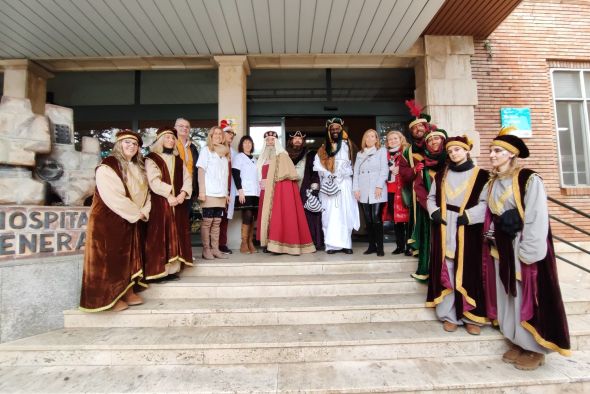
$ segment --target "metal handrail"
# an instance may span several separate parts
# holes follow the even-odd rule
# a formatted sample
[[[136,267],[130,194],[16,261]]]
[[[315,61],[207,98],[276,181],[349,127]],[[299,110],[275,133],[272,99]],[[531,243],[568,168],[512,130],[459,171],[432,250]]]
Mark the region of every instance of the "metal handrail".
[[[571,211],[584,217],[590,219],[590,215],[584,212],[569,205],[547,195],[547,199],[552,202]],[[586,235],[590,235],[590,232],[587,231],[552,215],[549,215],[550,218],[554,220],[578,231]],[[553,235],[553,238],[561,242],[586,254],[590,255],[590,251],[583,248],[579,246],[560,237]],[[565,262],[590,274],[590,269],[584,267],[556,254],[555,256],[556,258]]]
[[[590,270],[571,261],[561,256],[557,255],[555,255],[556,258],[565,262],[586,272],[590,273]]]
[[[576,213],[586,218],[590,219],[590,214],[588,214],[575,208],[556,199],[549,196],[547,196],[547,199],[552,202]]]
[[[564,239],[554,235],[553,238],[570,246],[583,252],[587,254],[590,254],[590,251],[587,250],[579,246],[574,244],[571,242],[564,240]]]
[[[581,228],[567,222],[553,215],[549,215],[550,218],[569,227],[574,229],[585,234],[590,236],[590,232],[587,231]]]

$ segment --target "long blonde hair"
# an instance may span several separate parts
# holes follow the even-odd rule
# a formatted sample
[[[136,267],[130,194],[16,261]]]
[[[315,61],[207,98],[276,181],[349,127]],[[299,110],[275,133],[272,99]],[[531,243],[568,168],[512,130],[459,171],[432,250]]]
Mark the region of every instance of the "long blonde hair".
[[[110,154],[112,156],[116,158],[119,163],[121,170],[124,182],[127,182],[128,162],[123,152],[122,146],[122,142],[125,138],[116,141]],[[134,157],[130,160],[133,162],[140,168],[140,172],[142,175],[143,181],[147,181],[143,156],[141,153],[141,146],[138,146],[138,150]]]
[[[155,153],[162,154],[164,149],[163,142],[163,136],[164,138],[163,134],[161,137],[156,139],[154,142],[150,147],[150,151]],[[175,136],[175,143],[173,149],[173,155],[178,156],[179,154],[176,142],[178,140]]]
[[[210,152],[214,152],[214,144],[212,140],[213,135],[215,131],[215,130],[219,130],[221,133],[222,140],[221,144],[226,145],[227,148],[227,145],[224,140],[224,132],[222,128],[218,126],[214,126],[209,129],[209,130],[207,138],[207,146]],[[229,149],[228,149],[225,155],[228,159],[230,157],[230,153]]]
[[[509,165],[508,169],[504,172],[501,173],[495,168],[493,166],[490,172],[490,180],[493,181],[500,177],[512,176],[515,172],[521,168],[522,168],[521,164],[520,164],[517,156],[516,155],[510,159]]]
[[[363,151],[366,147],[367,149],[366,141],[367,135],[371,132],[375,134],[376,138],[376,142],[375,147],[377,150],[381,148],[381,144],[379,135],[377,131],[373,129],[369,129],[364,132],[361,142],[361,148]]]
[[[401,144],[400,145],[400,150],[405,150],[409,145],[406,138],[405,137],[400,131],[396,130],[391,130],[387,132],[385,140],[385,146],[388,150],[390,148],[387,144],[387,140],[390,135],[397,135],[400,139]]]

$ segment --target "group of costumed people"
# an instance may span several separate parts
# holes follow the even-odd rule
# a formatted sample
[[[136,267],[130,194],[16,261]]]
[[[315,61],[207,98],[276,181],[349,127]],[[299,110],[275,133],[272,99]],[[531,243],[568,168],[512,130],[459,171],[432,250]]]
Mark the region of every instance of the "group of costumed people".
[[[547,198],[541,177],[535,172],[520,165],[518,160],[530,156],[525,141],[513,134],[515,127],[503,128],[490,144],[491,172],[476,166],[469,155],[473,144],[466,136],[448,137],[445,131],[437,128],[413,101],[407,101],[411,113],[417,118],[410,123],[411,144],[403,151],[399,169],[409,211],[408,244],[419,262],[413,277],[428,284],[426,305],[433,308],[445,331],[452,332],[463,325],[469,334],[480,335],[482,325],[491,324],[497,326],[510,343],[510,348],[502,355],[502,360],[522,370],[532,370],[544,364],[546,353],[555,351],[563,355],[570,355],[569,330],[559,285],[547,204]]]
[[[290,133],[286,150],[275,131],[266,131],[260,157],[254,158],[254,143],[250,135],[241,137],[237,152],[230,147],[234,136],[232,125],[227,120],[209,130],[206,146],[198,152],[188,139],[188,121],[179,118],[174,127],[160,129],[145,159],[141,154],[142,137],[130,130],[119,131],[113,151],[96,169],[96,187],[88,226],[80,309],[91,312],[110,309],[117,311],[144,302],[135,290],[147,286],[146,281],[176,280],[183,267],[193,265],[188,218],[194,198],[198,198],[203,214],[201,229],[203,259],[227,258],[227,223],[236,209],[242,213],[240,253],[257,253],[254,235],[265,253],[298,255],[323,250],[328,254],[340,253],[352,254],[352,231],[360,229],[362,214],[369,244],[364,254],[384,255],[383,220],[393,220],[396,246],[392,253],[418,257],[415,279],[428,284],[426,305],[433,308],[445,331],[451,332],[463,325],[471,335],[480,335],[482,325],[496,324],[512,345],[502,358],[520,369],[532,370],[543,364],[548,351],[570,354],[569,332],[558,282],[544,186],[538,173],[520,166],[518,159],[530,156],[525,142],[505,128],[491,143],[491,173],[476,166],[469,155],[473,145],[467,136],[448,137],[446,131],[436,127],[413,100],[407,102],[413,117],[409,144],[400,131],[388,131],[383,148],[377,131],[370,129],[364,132],[359,150],[350,139],[339,117],[326,121],[326,142],[316,151],[307,148],[303,132]]]

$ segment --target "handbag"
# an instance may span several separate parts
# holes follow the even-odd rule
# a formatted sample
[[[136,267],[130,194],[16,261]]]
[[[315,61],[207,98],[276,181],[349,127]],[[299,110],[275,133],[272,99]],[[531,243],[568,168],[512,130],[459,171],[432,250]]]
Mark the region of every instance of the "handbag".
[[[339,193],[341,191],[335,181],[336,177],[337,176],[331,175],[329,175],[325,181],[321,183],[321,185],[320,192],[321,192],[329,196],[333,196]]]
[[[305,201],[304,207],[307,211],[315,213],[320,212],[322,211],[322,207],[318,197],[314,195],[312,190],[308,189],[306,192],[307,198],[306,203]]]

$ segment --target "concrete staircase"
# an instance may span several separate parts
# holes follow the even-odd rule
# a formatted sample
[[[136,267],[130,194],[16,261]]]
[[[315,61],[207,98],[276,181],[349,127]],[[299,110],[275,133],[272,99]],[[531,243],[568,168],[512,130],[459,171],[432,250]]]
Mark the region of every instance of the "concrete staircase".
[[[479,337],[471,336],[461,329],[454,333],[444,333],[432,310],[424,307],[426,288],[409,277],[417,261],[412,258],[363,256],[359,247],[353,255],[327,255],[322,252],[302,257],[235,254],[225,261],[199,262],[198,266],[185,271],[181,281],[154,285],[143,293],[146,303],[119,313],[86,314],[76,310],[66,311],[64,329],[0,345],[0,392],[301,392],[531,392],[590,392],[590,287],[578,278],[562,283],[572,338],[573,356],[568,359],[552,353],[543,368],[530,372],[519,371],[499,359],[508,346],[497,330],[486,326]]]

